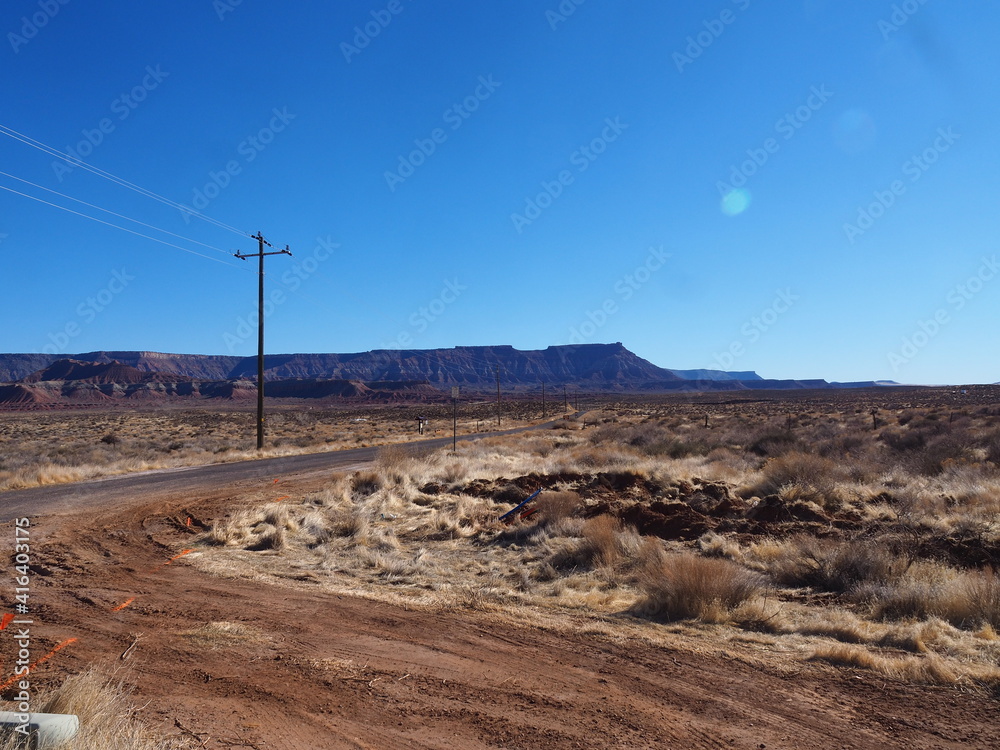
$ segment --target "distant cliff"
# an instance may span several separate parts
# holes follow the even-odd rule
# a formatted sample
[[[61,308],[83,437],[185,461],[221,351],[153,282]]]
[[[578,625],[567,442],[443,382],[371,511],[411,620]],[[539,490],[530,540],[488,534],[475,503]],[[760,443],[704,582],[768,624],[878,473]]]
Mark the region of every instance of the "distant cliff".
[[[364,396],[374,383],[379,396],[404,393],[447,394],[451,386],[460,385],[466,392],[494,390],[498,372],[501,386],[508,390],[530,390],[567,385],[586,391],[634,392],[721,391],[752,389],[792,389],[872,386],[876,383],[831,384],[824,380],[765,380],[752,371],[675,370],[659,367],[629,351],[620,343],[549,347],[543,350],[518,350],[511,346],[485,346],[424,350],[380,350],[349,354],[277,354],[265,356],[265,379],[288,384],[270,393],[276,397],[316,397],[320,393],[342,397]],[[19,384],[5,391],[8,402],[20,402],[30,398],[57,398],[53,386],[24,390],[45,383],[72,383],[62,388],[62,398],[70,393],[112,393],[149,394],[218,396],[241,399],[254,389],[257,366],[256,357],[174,354],[137,351],[101,351],[74,355],[0,354],[0,382]]]
[[[269,380],[318,378],[363,381],[423,381],[439,386],[463,385],[477,387],[495,384],[497,367],[503,386],[580,383],[599,389],[604,387],[626,389],[650,382],[682,380],[670,370],[656,366],[617,343],[550,347],[544,350],[522,351],[508,346],[457,347],[452,349],[414,350],[380,350],[351,354],[278,354],[265,356],[265,377]],[[143,372],[171,373],[199,380],[220,380],[256,379],[256,357],[168,354],[153,352],[102,351],[71,355],[0,354],[0,382],[20,381],[62,359],[102,363],[116,362]]]

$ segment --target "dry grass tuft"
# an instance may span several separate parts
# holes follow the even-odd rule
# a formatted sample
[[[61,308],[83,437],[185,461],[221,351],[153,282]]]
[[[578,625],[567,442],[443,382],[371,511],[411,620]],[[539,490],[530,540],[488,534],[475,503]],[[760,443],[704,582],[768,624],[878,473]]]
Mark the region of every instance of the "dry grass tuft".
[[[996,687],[1000,682],[1000,671],[997,667],[949,662],[935,653],[918,656],[890,657],[874,652],[859,646],[841,643],[819,646],[809,659],[843,667],[864,669],[891,678],[927,684],[946,685],[969,684]]]
[[[80,721],[80,731],[71,741],[59,746],[58,750],[178,750],[191,746],[174,738],[156,736],[137,718],[137,709],[131,699],[131,689],[121,677],[93,668],[87,671],[66,678],[61,685],[45,696],[40,696],[39,713],[76,714]],[[2,750],[11,750],[21,746],[13,741],[0,743]]]
[[[564,491],[562,492],[544,492],[539,495],[536,505],[544,523],[552,523],[571,516],[582,507],[582,501],[578,493],[574,492]]]
[[[768,460],[761,472],[761,476],[753,490],[757,495],[775,494],[788,485],[798,485],[812,488],[821,493],[831,490],[837,466],[832,460],[809,453],[791,452]]]
[[[768,556],[763,565],[779,583],[796,586],[808,586],[822,590],[841,593],[850,591],[864,584],[885,582],[900,579],[913,560],[899,557],[889,545],[873,539],[846,541],[828,540],[800,534],[790,538],[785,544],[770,548],[761,547],[756,550]]]
[[[690,553],[681,553],[657,562],[642,571],[640,584],[646,595],[637,604],[637,610],[649,616],[666,620],[699,619],[708,622],[721,622],[728,618],[731,610],[761,593],[766,586],[762,577],[729,561],[698,556]]]
[[[181,632],[180,635],[188,642],[197,647],[211,649],[223,648],[241,644],[260,642],[264,640],[264,635],[254,628],[243,623],[222,621],[207,623],[195,629]]]

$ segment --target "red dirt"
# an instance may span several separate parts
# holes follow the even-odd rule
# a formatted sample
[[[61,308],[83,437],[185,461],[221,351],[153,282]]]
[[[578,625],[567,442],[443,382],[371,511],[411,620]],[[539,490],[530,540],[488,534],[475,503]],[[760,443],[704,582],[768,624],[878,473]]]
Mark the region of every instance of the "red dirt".
[[[102,660],[117,664],[137,633],[143,634],[129,657],[142,716],[153,726],[179,736],[178,725],[204,739],[204,747],[311,748],[546,748],[769,748],[994,748],[1000,746],[997,702],[985,695],[892,682],[869,673],[789,660],[730,643],[726,648],[746,650],[742,659],[726,658],[711,635],[700,646],[671,649],[637,641],[507,624],[488,612],[415,610],[308,589],[302,581],[292,588],[212,577],[192,567],[189,556],[161,565],[189,545],[188,515],[193,527],[266,490],[264,480],[252,480],[206,495],[145,500],[99,511],[40,519],[31,531],[37,567],[32,583],[37,653],[69,637],[80,639],[34,673],[42,684]],[[267,635],[264,641],[202,648],[179,634],[214,621],[241,622]],[[282,481],[282,494],[300,494],[319,486],[316,479]],[[11,671],[10,638],[2,637],[4,676]],[[130,597],[137,597],[129,607],[111,611]]]

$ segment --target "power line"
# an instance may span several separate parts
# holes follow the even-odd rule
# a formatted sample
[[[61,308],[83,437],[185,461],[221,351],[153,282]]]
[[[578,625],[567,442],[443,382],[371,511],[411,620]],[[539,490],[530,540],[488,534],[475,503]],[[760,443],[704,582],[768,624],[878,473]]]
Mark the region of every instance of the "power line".
[[[8,177],[36,188],[59,196],[140,225],[210,249],[215,250],[228,256],[230,253],[214,246],[175,233],[124,215],[115,212],[45,187],[2,171],[0,171],[0,175]]]
[[[4,125],[0,124],[0,134],[21,142],[43,152],[61,159],[75,166],[79,166],[101,177],[179,210],[222,228],[246,237],[248,233],[203,214],[193,209],[126,180],[106,171],[91,165],[78,158],[73,157]]]
[[[141,233],[68,208],[16,190],[0,185],[1,189],[59,209],[123,231],[198,256],[230,267],[239,268],[236,264],[228,263],[223,260],[194,251],[158,238],[147,235]]]

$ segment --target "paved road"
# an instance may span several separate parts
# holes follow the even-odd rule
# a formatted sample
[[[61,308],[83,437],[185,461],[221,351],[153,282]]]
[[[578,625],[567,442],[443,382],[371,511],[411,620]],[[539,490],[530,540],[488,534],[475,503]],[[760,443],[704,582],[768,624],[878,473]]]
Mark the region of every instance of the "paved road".
[[[374,462],[379,447],[362,448],[201,466],[149,471],[74,483],[39,487],[23,490],[0,492],[0,523],[17,517],[76,511],[141,497],[169,494],[181,494],[213,489],[243,481],[293,475],[297,477],[340,471],[354,470]],[[419,451],[440,448],[451,444],[452,437],[403,444],[410,450]],[[552,421],[542,425],[499,432],[459,436],[458,441],[467,441],[549,427]]]

